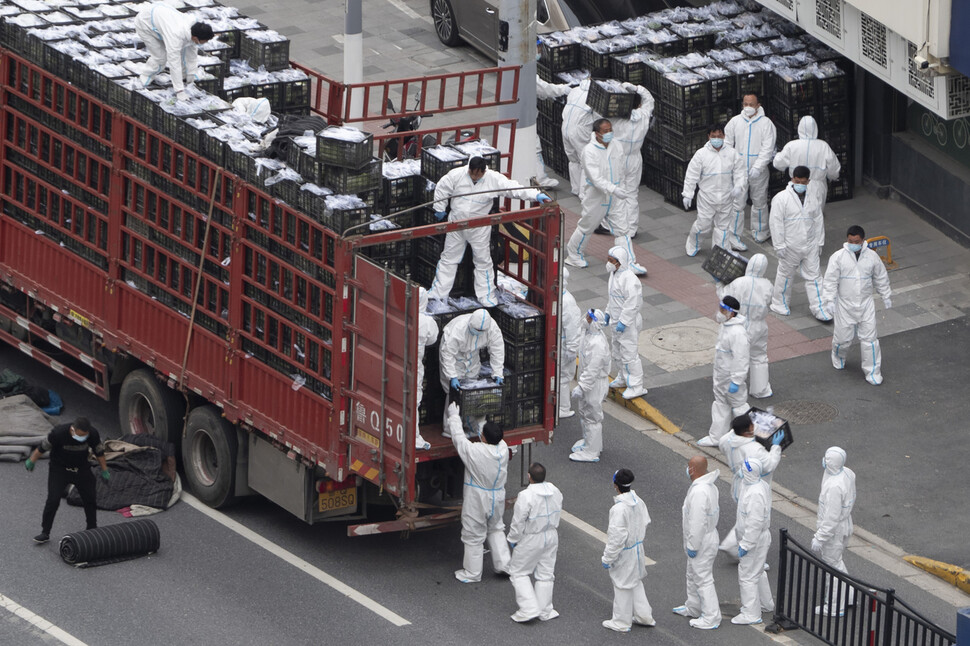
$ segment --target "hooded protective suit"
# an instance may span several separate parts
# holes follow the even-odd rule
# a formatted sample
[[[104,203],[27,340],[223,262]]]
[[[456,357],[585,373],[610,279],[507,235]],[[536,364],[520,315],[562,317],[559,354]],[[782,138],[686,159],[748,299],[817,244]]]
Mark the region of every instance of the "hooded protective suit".
[[[643,301],[641,284],[630,268],[631,258],[623,247],[612,247],[609,252],[609,256],[619,261],[620,265],[610,276],[608,284],[609,298],[606,313],[610,318],[610,324],[613,329],[612,358],[618,373],[616,380],[611,383],[611,387],[625,387],[636,396],[643,393],[643,370],[638,348],[639,333],[642,327],[641,309]],[[626,390],[623,397],[628,398]]]
[[[713,384],[714,400],[711,411],[712,421],[708,436],[716,443],[728,430],[733,417],[745,413],[750,407],[747,402],[748,391],[747,380],[750,362],[750,346],[745,328],[746,318],[738,314],[721,324],[715,349],[713,368]],[[732,382],[738,386],[737,392],[730,394],[729,389]]]
[[[536,79],[536,98],[539,100],[547,100],[554,99],[560,96],[566,96],[571,90],[570,85],[549,83],[537,76]],[[549,177],[546,171],[543,157],[541,141],[537,134],[536,138],[536,152],[537,158],[536,179],[540,186],[549,187],[553,187],[558,186],[558,181]]]
[[[460,221],[489,214],[495,197],[508,196],[527,201],[536,201],[538,190],[523,187],[518,183],[491,169],[486,169],[484,175],[477,183],[472,180],[467,166],[450,170],[436,185],[434,208],[436,212],[444,212],[450,200],[451,208],[449,221]],[[491,231],[490,225],[447,232],[443,249],[429,295],[433,299],[447,300],[454,282],[457,268],[465,252],[466,244],[471,246],[475,268],[474,285],[477,299],[485,306],[498,305],[493,267],[489,246]],[[494,191],[488,193],[473,195],[465,195],[482,191]]]
[[[836,155],[825,141],[818,139],[818,125],[812,116],[803,116],[797,128],[798,139],[788,142],[774,158],[772,163],[776,169],[791,172],[798,166],[807,166],[810,170],[810,181],[808,191],[820,206],[820,211],[824,206],[826,201],[828,181],[838,180],[841,165]]]
[[[146,64],[146,72],[141,78],[143,86],[147,87],[158,74],[168,67],[174,91],[181,93],[184,89],[184,79],[195,82],[198,71],[198,47],[192,40],[191,28],[196,21],[166,2],[154,2],[137,14],[134,20],[135,32],[144,43],[149,54]]]
[[[688,236],[686,244],[686,253],[692,257],[698,253],[701,235],[707,235],[713,228],[712,247],[716,245],[729,250],[733,248],[731,232],[735,210],[733,192],[737,186],[736,195],[746,189],[748,178],[743,159],[735,149],[725,144],[716,150],[709,142],[692,156],[685,175],[683,194],[684,200],[693,200],[696,186],[697,190],[697,216]]]
[[[822,299],[825,311],[833,313],[835,320],[832,342],[832,364],[837,369],[844,369],[846,356],[856,334],[862,348],[862,366],[868,382],[874,385],[882,384],[881,365],[881,351],[876,332],[873,290],[878,292],[887,309],[891,308],[891,290],[886,268],[878,254],[864,244],[858,258],[844,243],[843,248],[835,252],[829,259],[823,282]]]
[[[632,490],[614,496],[614,504],[610,510],[606,544],[602,557],[602,563],[609,566],[610,577],[614,588],[613,612],[611,621],[613,629],[629,630],[633,622],[646,625],[655,625],[652,610],[644,590],[643,579],[646,575],[646,567],[643,543],[646,529],[651,521],[646,505]]]
[[[718,546],[717,524],[719,519],[718,491],[716,484],[720,471],[715,470],[693,480],[688,490],[682,509],[682,524],[685,552],[688,552],[686,575],[687,599],[684,605],[689,616],[699,619],[690,623],[694,627],[713,628],[719,626],[721,615],[713,575],[713,566]],[[697,552],[692,559],[689,552]]]
[[[649,130],[655,104],[654,98],[646,88],[629,83],[623,83],[624,89],[640,95],[640,105],[625,119],[616,118],[611,120],[614,134],[614,144],[618,144],[623,151],[622,179],[620,185],[626,195],[617,199],[617,217],[624,223],[622,227],[625,239],[624,244],[632,257],[635,255],[629,238],[637,233],[639,217],[638,193],[642,175],[643,163],[641,150],[646,136]]]
[[[856,476],[852,470],[844,466],[846,459],[846,452],[839,447],[830,447],[826,452],[823,461],[824,471],[818,503],[817,529],[812,542],[812,548],[824,563],[842,572],[847,572],[843,559],[843,555],[853,531],[853,525],[851,516],[856,496]],[[838,592],[831,593],[831,578],[827,576],[824,613],[829,615],[829,610],[835,610],[831,614],[843,614],[845,605],[852,602],[848,597],[849,593],[844,587]]]
[[[768,220],[768,204],[767,189],[769,181],[769,171],[768,166],[774,156],[776,141],[776,129],[771,120],[765,116],[763,107],[759,107],[755,114],[749,118],[742,113],[733,117],[725,128],[725,144],[734,147],[742,157],[748,174],[747,189],[736,202],[735,220],[732,233],[738,242],[743,230],[743,214],[748,195],[750,195],[752,206],[750,216],[752,236],[761,243],[769,237]]]
[[[564,150],[569,162],[569,176],[571,187],[571,192],[580,198],[586,185],[582,167],[582,153],[589,140],[593,122],[600,117],[586,102],[590,84],[590,79],[585,79],[568,93],[565,106],[563,110],[563,119],[561,128]]]
[[[433,317],[427,314],[428,300],[428,294],[425,288],[419,286],[419,310],[417,370],[416,409],[420,407],[423,397],[425,368],[424,359],[427,346],[432,345],[437,341],[439,332],[438,326]],[[416,434],[415,444],[416,448],[431,448],[421,435],[417,420],[415,424]]]
[[[769,373],[767,351],[768,329],[765,319],[772,299],[771,293],[772,283],[764,277],[767,267],[767,257],[760,253],[753,255],[746,266],[745,275],[734,280],[724,287],[719,286],[717,291],[719,299],[729,295],[737,299],[740,304],[740,314],[744,317],[750,348],[750,396],[758,398],[770,397],[772,393],[769,381]]]
[[[576,372],[576,361],[583,333],[583,315],[571,293],[567,290],[568,270],[563,267],[563,288],[561,302],[562,322],[561,345],[562,357],[559,367],[559,408],[560,416],[571,416],[570,383]]]
[[[819,257],[824,239],[824,226],[820,202],[809,186],[802,200],[794,189],[794,185],[790,182],[784,190],[778,193],[772,200],[770,223],[772,242],[779,260],[772,297],[772,311],[782,315],[790,314],[790,302],[794,273],[799,268],[804,281],[810,309],[815,317],[821,320],[830,320],[830,316],[822,307]]]
[[[618,206],[620,196],[624,191],[620,185],[623,180],[623,171],[624,155],[622,146],[614,141],[608,145],[599,143],[596,138],[596,133],[591,132],[589,142],[583,150],[582,161],[586,183],[586,187],[581,197],[582,210],[580,219],[566,246],[566,263],[578,267],[588,266],[584,251],[596,227],[603,223],[614,237],[614,244],[618,246],[629,246],[629,237],[624,220]]]
[[[525,621],[537,617],[545,621],[558,616],[552,605],[555,565],[558,547],[558,529],[563,498],[559,489],[549,482],[531,483],[516,499],[507,540],[514,546],[509,569],[510,579],[515,591],[518,610],[512,617],[515,621]],[[534,587],[529,577],[534,573],[535,577]]]
[[[573,451],[569,457],[574,461],[598,461],[602,448],[603,401],[608,391],[608,380],[611,367],[610,352],[604,330],[608,323],[608,317],[600,310],[593,310],[594,320],[586,326],[581,340],[579,354],[579,375],[577,388],[580,392],[578,410],[583,432],[583,438],[573,446]]]
[[[732,623],[741,624],[761,623],[762,613],[775,610],[767,574],[764,569],[767,553],[771,543],[770,521],[771,515],[771,488],[761,477],[763,466],[758,458],[750,458],[741,464],[743,480],[738,501],[736,531],[739,547],[747,552],[739,561],[738,573],[741,601],[741,613],[732,619]]]
[[[269,100],[265,98],[240,97],[232,102],[233,110],[240,113],[250,116],[255,123],[263,124],[268,120],[272,113],[272,107]]]
[[[462,431],[462,422],[458,413],[449,416],[447,420],[454,446],[465,467],[462,510],[462,527],[461,538],[464,545],[463,568],[455,572],[456,579],[463,582],[478,582],[482,578],[484,543],[487,538],[492,557],[493,569],[497,572],[507,572],[510,561],[510,553],[504,532],[505,489],[508,473],[509,449],[503,439],[494,445],[481,442],[471,442]]]
[[[492,375],[503,375],[505,347],[502,333],[499,327],[485,310],[479,309],[469,314],[459,315],[446,324],[441,334],[439,353],[440,364],[439,369],[440,382],[446,394],[446,410],[445,415],[447,419],[447,406],[450,401],[450,382],[452,378],[463,379],[478,378],[481,372],[480,352],[484,349],[488,350]],[[449,429],[446,418],[445,431]]]
[[[725,457],[729,468],[734,477],[732,488],[732,497],[738,501],[743,478],[741,468],[745,460],[751,458],[757,459],[762,465],[762,478],[770,488],[773,478],[773,474],[780,462],[782,451],[780,446],[774,445],[768,451],[752,436],[739,436],[732,429],[719,440],[718,448]],[[733,557],[737,556],[737,541],[736,528],[732,527],[721,542],[719,548]]]

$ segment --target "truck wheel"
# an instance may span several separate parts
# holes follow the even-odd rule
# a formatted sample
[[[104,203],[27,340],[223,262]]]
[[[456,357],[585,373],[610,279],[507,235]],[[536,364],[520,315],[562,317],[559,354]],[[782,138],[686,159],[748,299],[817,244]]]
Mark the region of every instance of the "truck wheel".
[[[159,382],[150,369],[138,369],[128,374],[122,384],[119,397],[119,415],[122,434],[149,434],[174,444],[177,448],[180,440],[185,408],[184,398],[177,393]]]
[[[458,46],[461,42],[459,35],[457,22],[453,8],[449,0],[431,0],[431,10],[435,31],[440,41],[445,45],[451,47]]]
[[[229,505],[234,501],[235,483],[235,473],[238,445],[235,427],[222,417],[219,410],[209,404],[192,409],[189,413],[182,445],[183,467],[192,492],[201,500],[211,507],[220,508]]]

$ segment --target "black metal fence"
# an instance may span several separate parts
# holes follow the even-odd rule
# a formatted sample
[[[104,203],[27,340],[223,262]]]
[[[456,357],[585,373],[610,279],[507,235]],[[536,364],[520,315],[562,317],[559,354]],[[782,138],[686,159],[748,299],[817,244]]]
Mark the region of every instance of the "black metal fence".
[[[766,629],[771,632],[800,628],[832,646],[953,646],[956,642],[956,636],[928,620],[896,596],[894,589],[878,588],[832,568],[803,546],[790,537],[786,529],[781,529],[776,608],[774,623]]]

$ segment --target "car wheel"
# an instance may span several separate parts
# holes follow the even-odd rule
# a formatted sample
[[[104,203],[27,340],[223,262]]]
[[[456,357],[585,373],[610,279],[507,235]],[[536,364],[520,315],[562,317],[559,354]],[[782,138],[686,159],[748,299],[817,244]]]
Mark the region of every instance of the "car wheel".
[[[440,41],[445,45],[451,47],[459,45],[461,41],[459,35],[457,22],[453,8],[449,0],[431,0],[431,12],[436,33]]]

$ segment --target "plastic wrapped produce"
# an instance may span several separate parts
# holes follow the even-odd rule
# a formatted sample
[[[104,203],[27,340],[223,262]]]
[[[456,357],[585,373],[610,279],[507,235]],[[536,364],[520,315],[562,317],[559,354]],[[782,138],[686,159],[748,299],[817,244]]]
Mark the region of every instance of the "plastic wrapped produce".
[[[600,24],[596,28],[603,38],[610,38],[628,33],[627,31],[620,22],[615,20],[610,22]]]
[[[730,48],[716,49],[707,52],[708,56],[715,61],[720,63],[724,63],[742,60],[746,57],[740,50],[728,47]]]
[[[692,69],[709,65],[713,63],[713,59],[706,55],[696,52],[692,52],[678,57],[678,60],[683,67],[690,69]]]
[[[387,162],[383,164],[382,173],[385,178],[390,179],[397,179],[405,177],[420,175],[420,161],[416,159],[406,159],[404,160]]]
[[[768,44],[764,42],[746,42],[738,45],[738,49],[751,58],[759,58],[774,55],[774,52]]]
[[[782,36],[781,37],[768,41],[769,46],[776,52],[780,54],[788,54],[803,50],[807,47],[801,39]]]

